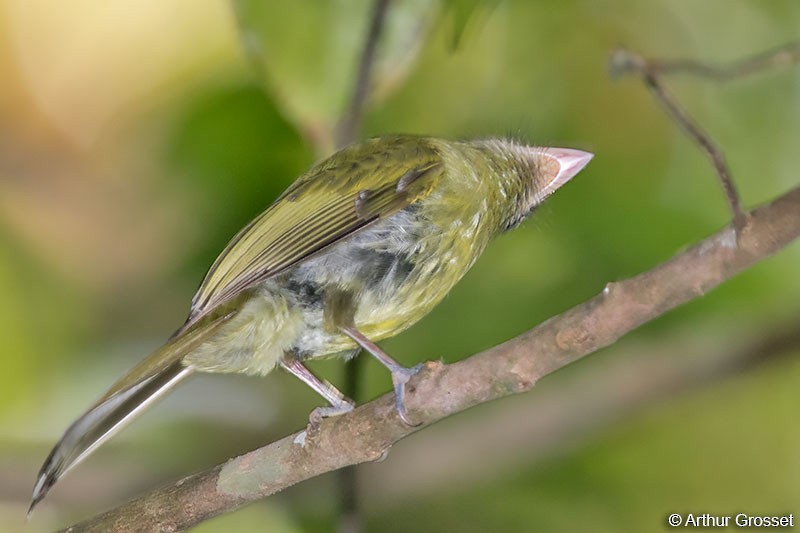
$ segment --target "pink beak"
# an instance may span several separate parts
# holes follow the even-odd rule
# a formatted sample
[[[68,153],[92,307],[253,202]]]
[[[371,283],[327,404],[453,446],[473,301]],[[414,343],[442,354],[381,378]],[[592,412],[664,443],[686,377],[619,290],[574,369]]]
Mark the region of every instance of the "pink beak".
[[[558,165],[558,170],[555,175],[538,191],[537,197],[537,203],[542,201],[563,185],[569,181],[587,165],[594,156],[594,154],[580,150],[565,148],[545,148],[543,155],[554,160]]]

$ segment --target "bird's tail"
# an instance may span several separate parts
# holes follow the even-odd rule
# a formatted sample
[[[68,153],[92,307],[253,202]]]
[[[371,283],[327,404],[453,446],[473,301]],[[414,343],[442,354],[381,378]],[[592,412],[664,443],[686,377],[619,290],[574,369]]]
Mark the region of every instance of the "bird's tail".
[[[41,469],[33,491],[29,515],[52,487],[65,473],[84,459],[98,447],[114,435],[163,395],[192,373],[193,369],[182,364],[182,358],[212,336],[233,315],[229,314],[198,326],[174,338],[134,367],[111,387],[100,400],[70,425],[48,456]]]

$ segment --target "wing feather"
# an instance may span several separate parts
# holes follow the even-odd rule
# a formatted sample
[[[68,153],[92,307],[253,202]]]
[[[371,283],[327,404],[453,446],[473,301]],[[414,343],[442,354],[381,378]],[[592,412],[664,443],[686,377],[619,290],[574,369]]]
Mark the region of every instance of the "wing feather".
[[[323,162],[300,178],[271,206],[238,233],[215,261],[193,299],[191,313],[186,323],[176,334],[180,334],[214,309],[262,281],[280,273],[337,242],[350,236],[377,220],[386,217],[425,197],[434,187],[443,167],[439,152],[424,138],[398,137],[375,153],[379,141],[373,140],[352,147]]]

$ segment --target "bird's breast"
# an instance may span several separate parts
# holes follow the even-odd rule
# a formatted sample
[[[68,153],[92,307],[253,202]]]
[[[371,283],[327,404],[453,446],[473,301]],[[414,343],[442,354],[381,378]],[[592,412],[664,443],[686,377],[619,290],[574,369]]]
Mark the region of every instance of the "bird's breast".
[[[480,235],[480,214],[477,210],[460,217],[448,217],[442,222],[426,213],[424,207],[413,205],[384,220],[380,221],[281,275],[276,280],[285,292],[288,301],[303,313],[304,325],[293,349],[303,357],[319,357],[354,349],[356,344],[337,329],[337,317],[330,321],[332,301],[339,301],[342,293],[350,300],[353,309],[341,311],[342,320],[349,320],[369,338],[376,341],[397,334],[414,324],[440,302],[474,262],[485,244]]]

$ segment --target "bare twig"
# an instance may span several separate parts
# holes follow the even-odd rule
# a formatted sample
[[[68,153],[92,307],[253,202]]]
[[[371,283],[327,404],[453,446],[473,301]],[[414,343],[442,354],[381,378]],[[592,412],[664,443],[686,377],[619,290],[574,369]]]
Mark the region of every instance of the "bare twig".
[[[409,383],[407,405],[421,427],[408,427],[399,421],[394,410],[394,397],[390,393],[345,415],[324,421],[318,434],[301,447],[294,434],[207,471],[189,477],[73,527],[67,531],[181,531],[215,515],[232,510],[323,473],[383,457],[395,442],[441,419],[481,403],[531,389],[539,379],[599,349],[608,346],[633,329],[710,290],[760,260],[780,250],[800,236],[800,186],[765,206],[748,213],[749,221],[736,244],[735,231],[729,226],[653,269],[626,280],[608,284],[599,295],[502,344],[454,364],[430,363]]]
[[[661,76],[678,73],[689,74],[707,78],[719,82],[726,82],[745,77],[769,69],[791,65],[800,62],[800,42],[794,42],[724,66],[711,65],[694,60],[686,59],[671,60],[663,59],[647,59],[630,51],[620,48],[612,51],[609,63],[609,69],[612,76],[617,77],[627,74],[637,74],[642,76],[646,84],[676,122],[701,148],[709,158],[718,176],[733,217],[734,226],[739,235],[747,222],[739,196],[722,152],[710,138],[679,104],[675,98],[668,92],[661,81]]]
[[[687,74],[700,77],[704,77],[722,83],[735,80],[768,70],[794,65],[800,62],[800,42],[793,42],[723,66],[709,64],[690,59],[670,59],[650,58],[645,61],[641,57],[622,49],[613,51],[611,59],[611,69],[614,76],[637,73],[647,69],[663,75],[678,74]]]
[[[668,64],[662,61],[652,62],[632,52],[622,49],[617,49],[612,52],[609,63],[609,67],[612,77],[627,73],[639,73],[643,78],[644,82],[666,109],[668,113],[683,130],[696,142],[709,158],[717,174],[728,204],[732,214],[734,226],[738,236],[742,232],[747,222],[745,214],[742,209],[740,199],[721,150],[716,145],[705,131],[695,122],[666,89],[661,81],[662,68],[666,65],[669,71],[676,71],[681,64],[685,70],[695,71],[702,71],[699,63],[691,63],[691,69],[688,62],[677,62],[673,64]],[[705,70],[712,70],[710,66]]]
[[[378,42],[383,28],[389,3],[389,0],[375,0],[372,17],[360,61],[354,90],[348,111],[343,117],[337,129],[336,140],[337,148],[340,148],[356,140],[359,133],[364,106],[367,98],[371,82],[371,76],[374,65],[374,60]]]
[[[644,78],[647,85],[665,107],[670,115],[701,148],[709,158],[718,176],[726,198],[733,216],[733,222],[737,235],[741,233],[746,223],[746,217],[741,205],[740,199],[723,154],[707,133],[697,124],[668,92],[661,82],[659,77],[651,73],[646,73]]]

